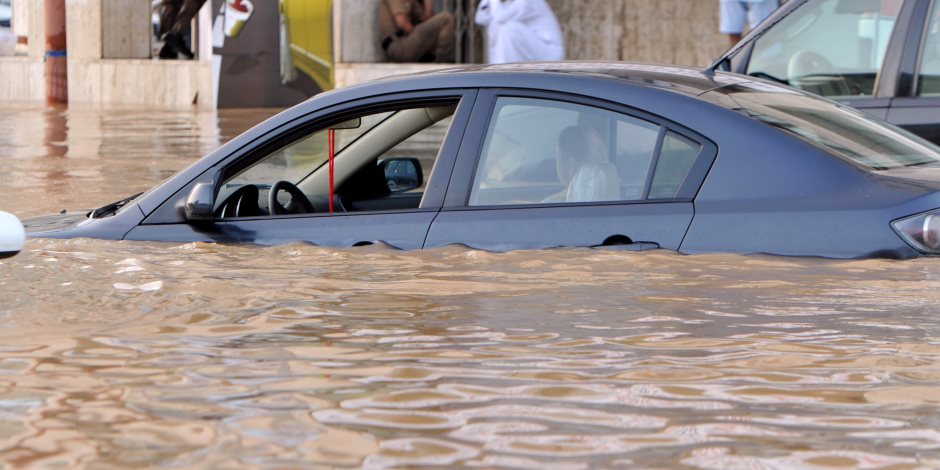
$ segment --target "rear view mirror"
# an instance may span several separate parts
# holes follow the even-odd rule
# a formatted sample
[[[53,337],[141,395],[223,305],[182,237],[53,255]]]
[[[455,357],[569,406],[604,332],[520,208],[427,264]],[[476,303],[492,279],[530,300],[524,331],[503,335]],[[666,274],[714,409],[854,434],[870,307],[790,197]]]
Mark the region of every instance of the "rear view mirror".
[[[25,231],[23,226],[17,217],[11,214],[0,211],[0,259],[12,257],[21,251],[25,242]]]
[[[881,11],[882,7],[882,3],[881,0],[840,0],[835,9],[835,13],[840,14],[848,13],[851,14],[860,14],[871,13]]]
[[[339,123],[335,125],[330,126],[329,129],[337,130],[352,129],[358,129],[361,125],[361,118],[355,118],[350,120]]]
[[[383,173],[389,188],[391,192],[403,192],[418,188],[423,185],[423,174],[420,163],[417,158],[392,158],[379,162],[379,168]]]

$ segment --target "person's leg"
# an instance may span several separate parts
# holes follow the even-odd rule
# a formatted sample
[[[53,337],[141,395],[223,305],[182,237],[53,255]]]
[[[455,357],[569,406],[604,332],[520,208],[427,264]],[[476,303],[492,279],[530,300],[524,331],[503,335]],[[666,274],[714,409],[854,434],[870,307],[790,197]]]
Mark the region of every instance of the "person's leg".
[[[769,16],[778,8],[778,0],[765,0],[761,2],[753,3],[749,3],[748,20],[749,28],[752,29]]]
[[[443,29],[449,28],[451,37],[453,34],[453,16],[448,13],[438,13],[428,20],[416,25],[411,34],[395,39],[389,46],[386,52],[387,58],[394,62],[417,62],[437,48],[438,37]],[[453,42],[451,42],[450,49],[453,55]]]
[[[434,47],[434,42],[423,41],[413,32],[412,34],[400,37],[392,41],[386,51],[386,57],[391,62],[416,62]]]
[[[183,0],[182,5],[176,17],[171,30],[172,33],[182,33],[204,4],[206,0]]]
[[[157,8],[159,17],[159,22],[158,36],[162,38],[165,35],[171,31],[181,8],[182,8],[182,0],[162,0]]]
[[[176,59],[181,54],[190,59],[194,58],[194,54],[184,43],[183,32],[207,0],[163,0],[160,7],[160,38],[165,42],[159,53],[159,57],[165,59]]]
[[[448,12],[442,12],[435,15],[427,21],[435,21],[436,18],[441,17],[436,21],[440,21],[442,25],[437,35],[435,53],[437,62],[442,62],[446,63],[455,61],[455,20],[452,14]]]
[[[719,31],[729,36],[729,40],[732,46],[739,41],[741,37],[746,19],[747,13],[745,6],[739,1],[734,1],[720,0],[720,20]]]

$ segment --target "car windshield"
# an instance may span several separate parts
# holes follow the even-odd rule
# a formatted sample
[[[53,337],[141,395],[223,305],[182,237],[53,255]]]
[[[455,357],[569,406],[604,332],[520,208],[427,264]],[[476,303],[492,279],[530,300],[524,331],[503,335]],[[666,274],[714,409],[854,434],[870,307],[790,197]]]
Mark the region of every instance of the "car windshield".
[[[803,5],[781,20],[756,41],[747,70],[747,74],[767,78],[821,95],[847,97],[873,96],[877,75],[880,69],[902,5],[903,0],[814,0]]]
[[[856,164],[869,169],[879,170],[940,163],[940,148],[908,132],[856,110],[833,102],[804,93],[758,89],[742,86],[724,91],[738,107],[733,109]]]

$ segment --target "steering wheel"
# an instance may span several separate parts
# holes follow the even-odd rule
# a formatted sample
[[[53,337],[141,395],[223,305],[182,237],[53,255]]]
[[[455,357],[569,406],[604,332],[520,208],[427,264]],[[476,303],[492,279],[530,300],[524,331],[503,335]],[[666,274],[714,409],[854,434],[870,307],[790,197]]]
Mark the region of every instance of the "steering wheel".
[[[316,209],[302,191],[295,185],[287,181],[282,180],[277,182],[270,188],[268,196],[268,204],[270,215],[296,214],[313,213]],[[282,191],[287,192],[291,197],[290,201],[285,205],[281,205],[278,199],[278,194]]]
[[[260,193],[258,187],[252,184],[247,184],[239,188],[227,197],[223,203],[215,210],[215,217],[219,218],[248,217],[264,215],[259,205],[259,197]]]
[[[791,86],[820,94],[824,96],[832,96],[837,95],[842,96],[851,94],[848,84],[829,59],[814,51],[801,50],[791,57],[787,65],[787,75]]]
[[[788,62],[787,67],[787,74],[790,79],[800,79],[807,76],[821,73],[826,74],[833,72],[834,68],[833,64],[826,58],[817,52],[808,50],[801,50],[792,56]]]

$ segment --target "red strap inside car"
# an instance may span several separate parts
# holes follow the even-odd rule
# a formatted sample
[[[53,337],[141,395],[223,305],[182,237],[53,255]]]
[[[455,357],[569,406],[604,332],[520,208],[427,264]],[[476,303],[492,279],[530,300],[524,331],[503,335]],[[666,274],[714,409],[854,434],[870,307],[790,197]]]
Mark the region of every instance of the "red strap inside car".
[[[334,173],[335,133],[335,129],[328,129],[328,162],[329,184],[329,212],[333,213],[334,209],[333,205],[334,187]]]

